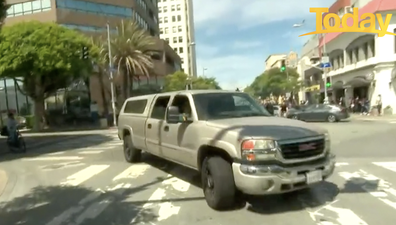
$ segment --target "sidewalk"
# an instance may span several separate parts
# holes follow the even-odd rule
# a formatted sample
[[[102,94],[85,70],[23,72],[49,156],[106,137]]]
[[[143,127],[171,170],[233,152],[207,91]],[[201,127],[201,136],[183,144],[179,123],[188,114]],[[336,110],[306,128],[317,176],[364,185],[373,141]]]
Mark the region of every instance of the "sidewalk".
[[[396,115],[381,115],[383,116],[369,115],[368,116],[357,114],[350,114],[350,118],[353,120],[357,120],[374,121],[391,121],[396,120]]]

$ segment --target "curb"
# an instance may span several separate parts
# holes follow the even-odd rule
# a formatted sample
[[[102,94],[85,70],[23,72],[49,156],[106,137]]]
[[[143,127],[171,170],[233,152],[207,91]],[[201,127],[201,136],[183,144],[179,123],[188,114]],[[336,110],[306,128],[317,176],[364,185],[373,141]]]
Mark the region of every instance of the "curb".
[[[8,177],[5,171],[0,168],[0,196],[2,195],[7,185],[8,181]]]

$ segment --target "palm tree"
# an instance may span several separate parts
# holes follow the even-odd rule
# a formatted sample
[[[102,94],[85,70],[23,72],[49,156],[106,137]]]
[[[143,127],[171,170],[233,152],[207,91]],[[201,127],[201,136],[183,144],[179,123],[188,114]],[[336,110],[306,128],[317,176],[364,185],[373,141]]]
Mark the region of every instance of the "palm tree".
[[[7,5],[6,2],[6,0],[0,0],[0,28],[1,28],[3,21],[7,15],[7,11],[10,6],[11,5]]]
[[[153,50],[155,45],[155,39],[144,30],[134,21],[128,21],[126,22],[122,21],[117,28],[116,32],[111,39],[111,48],[113,57],[113,61],[118,70],[118,74],[122,76],[122,86],[123,98],[124,100],[131,96],[131,91],[133,84],[133,80],[137,78],[137,76],[141,75],[149,77],[154,67],[151,56],[157,52]]]

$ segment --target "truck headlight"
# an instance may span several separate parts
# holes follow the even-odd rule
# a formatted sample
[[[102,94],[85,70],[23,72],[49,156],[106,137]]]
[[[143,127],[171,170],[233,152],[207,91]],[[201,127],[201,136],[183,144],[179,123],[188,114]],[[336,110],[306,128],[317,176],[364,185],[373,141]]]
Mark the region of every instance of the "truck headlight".
[[[241,146],[242,158],[243,159],[251,161],[260,160],[274,159],[275,158],[279,148],[278,144],[275,140],[267,139],[263,139],[259,140],[247,140],[243,141]]]

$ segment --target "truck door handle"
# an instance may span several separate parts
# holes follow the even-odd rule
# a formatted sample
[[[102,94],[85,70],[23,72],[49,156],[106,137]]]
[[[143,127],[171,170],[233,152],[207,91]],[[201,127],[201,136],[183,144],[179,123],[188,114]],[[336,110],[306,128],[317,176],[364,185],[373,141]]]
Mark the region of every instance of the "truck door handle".
[[[165,126],[164,129],[164,131],[169,131],[169,126]]]
[[[152,128],[152,124],[148,124],[147,128],[148,126],[148,129],[150,129]]]

